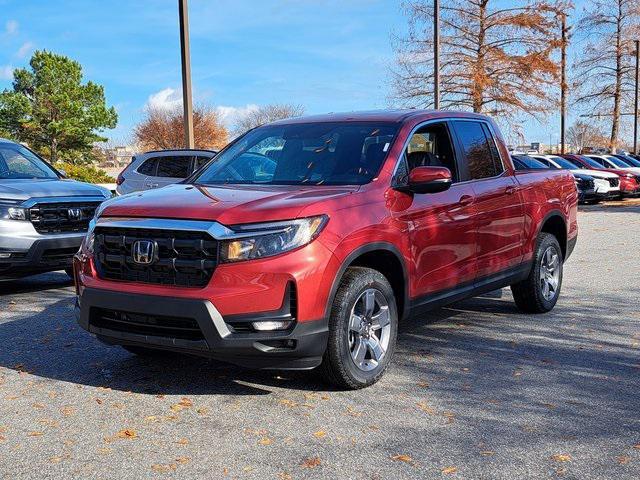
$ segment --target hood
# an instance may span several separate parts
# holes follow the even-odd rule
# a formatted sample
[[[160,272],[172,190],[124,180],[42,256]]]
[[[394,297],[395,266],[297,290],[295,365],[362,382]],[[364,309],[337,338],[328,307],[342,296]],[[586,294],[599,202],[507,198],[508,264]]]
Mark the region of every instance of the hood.
[[[611,178],[619,178],[619,175],[610,172],[597,170],[585,169],[581,169],[580,168],[579,173],[585,174],[591,176],[595,178],[602,178],[606,179]],[[574,172],[578,170],[573,170]]]
[[[104,188],[89,184],[72,180],[52,179],[8,179],[6,180],[0,180],[0,199],[5,199],[22,201],[33,198],[54,197],[96,196],[104,198],[108,198],[112,195]]]
[[[631,173],[635,175],[640,175],[640,167],[628,167],[630,168],[626,168],[618,169],[622,172],[626,172]]]
[[[358,186],[222,186],[211,186],[175,184],[163,188],[133,193],[115,198],[103,204],[101,216],[189,219],[194,220],[215,220],[226,225],[290,219],[299,217],[304,209],[320,202],[339,199],[358,191]],[[305,215],[326,213],[322,212],[305,212]]]

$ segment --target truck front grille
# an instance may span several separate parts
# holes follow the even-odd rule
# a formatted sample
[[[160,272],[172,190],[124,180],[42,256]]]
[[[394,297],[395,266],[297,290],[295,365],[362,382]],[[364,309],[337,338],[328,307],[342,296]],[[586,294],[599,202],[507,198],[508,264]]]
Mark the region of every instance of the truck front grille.
[[[100,202],[67,202],[63,203],[43,203],[37,204],[29,209],[29,217],[34,227],[38,233],[44,234],[74,232],[86,232],[90,222]]]
[[[184,317],[150,315],[99,308],[92,308],[90,313],[89,320],[90,325],[97,328],[105,329],[122,332],[153,336],[189,340],[204,340],[204,336],[198,324],[195,319]]]
[[[203,287],[207,285],[217,265],[218,255],[218,242],[205,232],[109,227],[100,227],[95,228],[95,241],[94,246],[96,267],[101,278],[122,281],[184,287]],[[139,241],[150,241],[154,246],[154,257],[150,264],[137,263],[134,258],[134,245]]]

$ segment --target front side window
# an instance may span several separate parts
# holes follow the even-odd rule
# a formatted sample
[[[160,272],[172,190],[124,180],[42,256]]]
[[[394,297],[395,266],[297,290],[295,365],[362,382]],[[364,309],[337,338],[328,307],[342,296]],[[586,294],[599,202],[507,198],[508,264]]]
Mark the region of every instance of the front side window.
[[[501,166],[497,164],[493,151],[490,144],[494,139],[488,138],[482,123],[471,121],[454,121],[453,125],[461,145],[463,158],[468,170],[469,180],[475,180],[494,177],[500,175],[503,170]]]
[[[54,170],[50,167],[41,159],[28,149],[18,144],[4,143],[0,145],[0,179],[57,179],[58,176]]]
[[[361,185],[369,182],[377,176],[396,136],[399,125],[395,123],[349,122],[320,122],[316,123],[277,125],[260,127],[249,132],[216,156],[216,160],[208,166],[194,179],[195,183],[208,185],[225,184],[317,185]]]
[[[454,183],[459,181],[459,177],[450,136],[447,127],[445,123],[437,123],[428,125],[419,129],[412,135],[396,172],[394,184],[399,185],[405,185],[408,180],[408,174],[413,168],[424,166],[429,166],[446,167],[451,171],[452,179]]]

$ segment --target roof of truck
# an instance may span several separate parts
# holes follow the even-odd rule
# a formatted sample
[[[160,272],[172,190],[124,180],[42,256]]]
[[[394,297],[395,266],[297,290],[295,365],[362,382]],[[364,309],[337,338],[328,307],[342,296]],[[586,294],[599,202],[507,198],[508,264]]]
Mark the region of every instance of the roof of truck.
[[[431,117],[435,118],[442,117],[481,118],[487,118],[482,115],[467,112],[436,110],[401,109],[399,110],[381,110],[350,112],[321,114],[317,115],[299,117],[281,120],[271,123],[273,125],[299,123],[336,122],[385,122],[400,123],[416,117],[426,118]]]

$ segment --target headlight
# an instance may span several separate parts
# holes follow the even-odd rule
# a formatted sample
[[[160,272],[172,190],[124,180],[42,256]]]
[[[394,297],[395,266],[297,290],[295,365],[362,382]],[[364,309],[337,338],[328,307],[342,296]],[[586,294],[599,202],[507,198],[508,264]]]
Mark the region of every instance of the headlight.
[[[80,252],[91,255],[94,253],[94,244],[95,236],[94,232],[96,220],[94,219],[90,221],[88,231],[81,244],[80,248]]]
[[[231,227],[232,233],[229,239],[221,241],[220,262],[233,262],[267,257],[280,254],[306,245],[316,238],[328,221],[328,217],[324,215],[308,218],[279,222],[243,225]]]
[[[632,173],[628,173],[624,174],[624,177],[631,179],[635,177]]]
[[[23,220],[27,220],[27,210],[18,206],[23,201],[8,200],[4,199],[0,199],[0,219]]]

